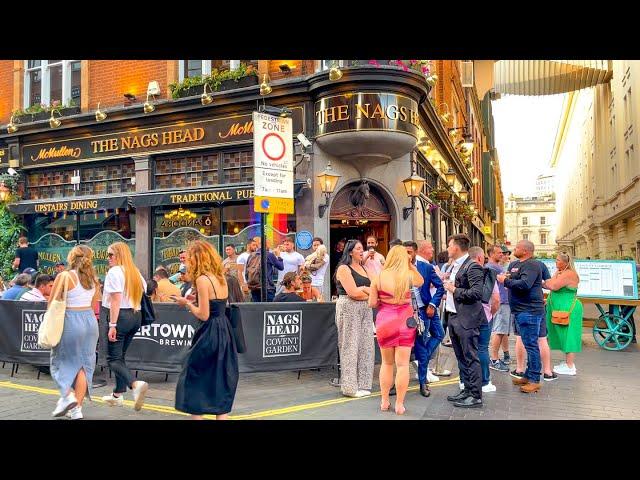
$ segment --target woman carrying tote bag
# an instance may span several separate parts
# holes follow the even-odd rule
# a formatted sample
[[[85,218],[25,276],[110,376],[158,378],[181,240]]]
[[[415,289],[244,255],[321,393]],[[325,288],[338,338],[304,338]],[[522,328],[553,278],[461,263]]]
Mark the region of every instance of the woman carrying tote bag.
[[[92,304],[100,298],[99,283],[93,265],[93,251],[85,245],[78,245],[70,251],[67,258],[68,270],[56,276],[49,302],[53,302],[66,286],[64,325],[59,342],[51,349],[50,366],[51,375],[59,387],[61,396],[51,416],[58,417],[66,415],[72,419],[82,419],[82,405],[85,395],[89,394],[96,362],[95,352],[98,339],[98,329]]]
[[[109,246],[107,250],[108,260],[110,268],[105,278],[102,306],[106,309],[106,316],[109,322],[107,359],[109,367],[114,373],[116,380],[116,385],[112,394],[101,398],[111,406],[124,406],[124,394],[128,388],[133,391],[134,403],[134,408],[137,412],[142,408],[148,387],[147,383],[143,381],[135,381],[125,361],[126,352],[141,324],[141,307],[142,299],[147,287],[146,283],[133,261],[129,248],[124,242],[116,242]]]

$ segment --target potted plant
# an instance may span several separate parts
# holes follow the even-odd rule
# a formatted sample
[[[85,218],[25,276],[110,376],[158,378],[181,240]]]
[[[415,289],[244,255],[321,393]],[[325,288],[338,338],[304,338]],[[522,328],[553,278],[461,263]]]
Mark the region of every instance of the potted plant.
[[[48,105],[44,104],[35,104],[23,110],[19,109],[12,113],[17,120],[21,123],[33,122],[37,121],[46,120],[50,117],[52,111],[57,111],[60,115],[65,116],[79,114],[81,110],[72,99],[66,105],[57,100]]]
[[[435,201],[443,201],[448,200],[451,196],[451,192],[445,188],[437,187],[430,190],[428,197]]]
[[[201,76],[185,78],[182,82],[169,84],[169,88],[173,99],[183,98],[201,95],[204,91],[204,85],[207,84],[212,91],[222,91],[258,85],[258,80],[257,71],[250,65],[241,64],[239,68],[234,70],[220,71],[213,69],[211,75],[202,77]]]
[[[258,77],[257,72],[252,65],[241,64],[238,69],[220,72],[217,77],[219,81],[219,85],[218,90],[222,91],[253,86],[258,85]]]

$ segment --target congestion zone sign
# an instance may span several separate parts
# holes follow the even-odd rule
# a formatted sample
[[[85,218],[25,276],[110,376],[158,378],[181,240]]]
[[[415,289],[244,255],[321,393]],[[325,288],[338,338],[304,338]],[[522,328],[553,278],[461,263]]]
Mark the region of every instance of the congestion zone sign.
[[[272,213],[293,213],[293,148],[292,119],[262,113],[253,112],[254,136],[254,208],[255,212]]]

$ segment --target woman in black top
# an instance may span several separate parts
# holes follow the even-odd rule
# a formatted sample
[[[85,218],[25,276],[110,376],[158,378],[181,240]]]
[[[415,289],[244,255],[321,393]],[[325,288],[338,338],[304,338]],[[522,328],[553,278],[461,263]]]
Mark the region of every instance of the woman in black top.
[[[303,302],[306,301],[295,292],[301,287],[301,283],[299,275],[295,272],[289,272],[285,274],[281,283],[284,287],[284,291],[280,293],[274,298],[274,302]]]
[[[340,384],[343,395],[351,397],[363,397],[371,394],[373,378],[375,352],[372,309],[368,305],[370,281],[366,269],[361,265],[364,250],[361,241],[351,239],[347,242],[341,259],[336,270],[336,284],[339,297],[336,304],[336,322],[338,330],[338,338],[340,358],[341,376]]]

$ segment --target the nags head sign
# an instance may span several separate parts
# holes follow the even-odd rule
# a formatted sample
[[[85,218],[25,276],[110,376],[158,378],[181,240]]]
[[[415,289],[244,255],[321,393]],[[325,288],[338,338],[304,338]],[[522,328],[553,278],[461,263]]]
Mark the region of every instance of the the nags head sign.
[[[50,350],[38,346],[38,331],[41,323],[42,323],[44,314],[46,311],[46,303],[44,308],[41,310],[22,310],[22,330],[20,352],[40,352]]]
[[[280,310],[276,311],[264,311],[264,318],[263,341],[263,358],[274,357],[297,355],[301,355],[302,315],[302,310]]]

